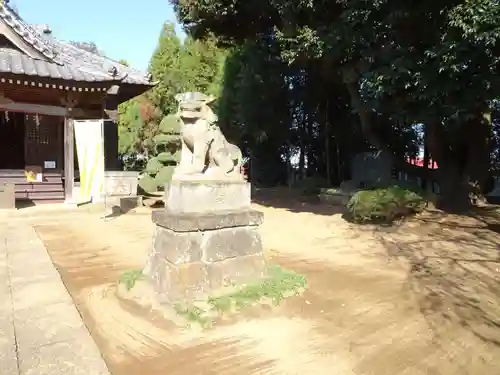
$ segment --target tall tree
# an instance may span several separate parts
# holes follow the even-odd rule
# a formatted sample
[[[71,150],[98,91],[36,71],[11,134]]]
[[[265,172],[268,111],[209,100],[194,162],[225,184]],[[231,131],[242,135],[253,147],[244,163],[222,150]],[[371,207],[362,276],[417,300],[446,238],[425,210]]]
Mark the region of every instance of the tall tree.
[[[488,140],[491,134],[489,102],[499,96],[499,38],[500,22],[498,2],[494,0],[449,0],[441,2],[411,2],[399,0],[310,1],[274,0],[251,4],[241,0],[235,0],[230,3],[220,0],[200,2],[172,1],[180,20],[192,36],[202,38],[206,35],[216,35],[221,43],[243,44],[249,40],[273,38],[280,47],[280,56],[296,69],[294,77],[304,76],[317,105],[323,109],[311,110],[315,103],[308,103],[307,116],[314,118],[301,133],[307,133],[309,146],[318,133],[330,140],[332,133],[327,125],[333,119],[328,114],[335,99],[326,101],[328,94],[343,97],[347,93],[351,107],[358,116],[363,135],[371,146],[392,153],[398,166],[410,170],[403,157],[413,149],[399,146],[416,138],[412,128],[415,123],[423,122],[428,133],[430,155],[439,163],[438,176],[440,180],[442,204],[467,204],[472,186],[483,184],[488,164]],[[322,154],[329,160],[330,141]],[[325,114],[320,121],[317,114],[321,112]],[[303,109],[307,100],[299,104]],[[300,109],[299,118],[305,113]],[[319,161],[325,157],[314,157]]]
[[[281,157],[288,152],[289,140],[288,126],[291,120],[291,114],[289,106],[288,89],[285,77],[287,67],[275,53],[273,58],[272,48],[276,48],[271,39],[263,39],[256,42],[248,42],[238,48],[234,49],[226,61],[223,90],[220,97],[218,110],[220,117],[221,126],[227,135],[238,142],[245,153],[252,155],[253,171],[252,181],[260,183],[270,184],[285,180],[285,161]]]
[[[148,96],[154,105],[158,107],[166,115],[176,111],[176,103],[174,97],[182,88],[182,77],[180,73],[181,66],[180,61],[181,57],[182,45],[180,40],[176,34],[174,25],[171,23],[165,23],[160,35],[156,49],[151,58],[149,66],[149,71],[152,75],[153,80],[158,83],[150,92]]]
[[[172,122],[166,121],[161,121],[165,116],[175,114],[177,110],[176,94],[183,91],[200,91],[211,94],[218,95],[220,91],[225,55],[225,50],[217,47],[213,40],[195,41],[188,38],[183,45],[175,32],[174,24],[165,23],[159,37],[158,44],[151,58],[149,69],[154,81],[159,83],[147,93],[120,106],[120,149],[122,153],[135,156],[130,160],[140,160],[144,157],[150,161],[147,171],[150,175],[156,176],[156,180],[151,179],[148,183],[149,190],[154,186],[159,186],[164,184],[171,174],[175,160],[178,156],[175,151],[176,139],[175,129],[167,129]],[[166,162],[168,168],[159,165]],[[153,161],[150,156],[156,157]]]

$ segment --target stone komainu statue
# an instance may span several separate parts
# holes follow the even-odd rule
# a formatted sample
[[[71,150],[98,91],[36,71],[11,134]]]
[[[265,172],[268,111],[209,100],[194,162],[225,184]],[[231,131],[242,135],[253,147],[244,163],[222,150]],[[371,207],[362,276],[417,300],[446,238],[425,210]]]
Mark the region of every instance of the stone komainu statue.
[[[176,167],[173,180],[192,179],[242,179],[241,169],[242,161],[242,154],[240,149],[235,145],[228,142],[217,124],[218,119],[208,104],[214,101],[214,97],[197,92],[189,92],[176,95],[176,99],[179,103],[179,114],[182,125],[181,134],[182,146],[180,164]]]

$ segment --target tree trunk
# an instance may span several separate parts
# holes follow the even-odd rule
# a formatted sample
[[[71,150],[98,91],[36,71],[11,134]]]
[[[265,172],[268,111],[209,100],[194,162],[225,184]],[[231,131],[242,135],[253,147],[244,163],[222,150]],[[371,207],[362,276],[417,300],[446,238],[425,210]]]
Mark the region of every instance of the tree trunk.
[[[471,183],[474,189],[473,193],[477,199],[484,200],[483,195],[488,179],[490,163],[489,144],[492,129],[491,118],[491,113],[487,112],[469,121],[466,125],[465,135],[468,148],[466,164],[465,168]]]
[[[470,193],[470,185],[461,162],[461,158],[457,157],[457,149],[453,150],[448,141],[441,122],[439,119],[427,124],[427,138],[429,151],[432,159],[436,161],[438,166],[436,173],[439,187],[439,194],[437,202],[438,208],[449,211],[462,211],[467,209],[471,206]]]
[[[381,151],[387,150],[387,148],[375,132],[371,118],[371,113],[366,108],[360,96],[358,86],[358,78],[356,74],[351,71],[344,71],[343,76],[344,83],[350,96],[352,108],[358,113],[360,120],[362,131],[367,141],[376,148]]]
[[[454,212],[461,212],[470,208],[472,203],[470,197],[471,188],[467,176],[460,172],[460,170],[456,163],[438,163],[439,167],[437,177],[438,177],[439,193],[437,203],[437,207],[444,210]]]
[[[343,179],[343,174],[341,161],[340,156],[340,150],[338,134],[337,135],[335,139],[336,143],[336,147],[337,167],[337,180],[338,184],[342,183]]]
[[[305,121],[305,117],[303,114],[301,117],[301,121],[299,125],[300,129],[299,139],[300,145],[299,166],[300,180],[303,180],[305,177],[305,157],[306,152],[305,141],[306,134],[305,125],[306,127]]]
[[[306,142],[310,145],[307,149],[307,162],[306,160],[307,166],[307,176],[309,177],[315,174],[316,174],[316,170],[314,168],[314,157],[313,153],[312,140],[314,139],[313,130],[312,118],[308,118],[307,127],[307,131],[308,137],[307,135],[308,142]]]
[[[423,164],[424,172],[422,178],[422,184],[421,188],[426,192],[430,189],[432,192],[432,181],[430,181],[429,176],[429,165],[430,159],[429,155],[428,138],[428,134],[427,127],[424,126],[424,153]]]
[[[294,183],[293,169],[291,160],[292,154],[292,150],[291,142],[288,142],[287,153],[287,184],[289,189],[291,189]]]
[[[329,108],[329,101],[327,98],[325,109],[325,148],[326,170],[326,175],[329,186],[332,183],[331,174],[330,151],[330,145],[329,124],[328,114]]]

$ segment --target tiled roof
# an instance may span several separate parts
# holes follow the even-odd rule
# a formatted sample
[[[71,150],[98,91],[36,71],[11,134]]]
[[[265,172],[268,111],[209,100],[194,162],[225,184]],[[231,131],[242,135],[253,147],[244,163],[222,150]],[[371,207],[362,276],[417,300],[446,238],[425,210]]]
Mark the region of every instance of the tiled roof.
[[[16,33],[29,45],[40,53],[44,58],[33,58],[19,51],[8,48],[0,48],[0,73],[7,73],[86,82],[121,81],[125,83],[143,85],[151,85],[150,79],[146,74],[112,60],[81,49],[69,43],[57,39],[51,36],[47,37],[42,36],[42,31],[25,23],[19,15],[7,5],[0,3],[0,19]]]
[[[9,48],[0,48],[0,73],[10,73],[15,74],[67,80],[75,81],[96,82],[112,81],[114,79],[109,74],[94,71],[88,72],[80,68],[76,68],[69,64],[57,64],[38,59],[34,59],[15,49]]]
[[[50,60],[57,60],[54,52],[49,43],[44,40],[40,36],[34,29],[27,24],[18,16],[16,12],[3,3],[0,3],[0,18],[18,34],[23,40]]]
[[[54,40],[54,47],[58,54],[58,58],[66,65],[76,67],[81,70],[86,70],[96,74],[101,73],[110,76],[110,71],[114,66],[117,70],[117,77],[113,79],[123,79],[123,83],[150,85],[152,84],[147,74],[121,64],[112,60],[87,51],[77,47],[67,42],[58,40]]]

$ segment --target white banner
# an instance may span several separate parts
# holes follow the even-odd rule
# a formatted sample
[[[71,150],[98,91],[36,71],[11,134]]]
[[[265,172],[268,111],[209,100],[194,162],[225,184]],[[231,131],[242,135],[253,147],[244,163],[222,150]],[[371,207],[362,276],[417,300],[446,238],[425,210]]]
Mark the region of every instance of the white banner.
[[[99,199],[103,193],[104,181],[104,151],[103,128],[103,120],[74,120],[74,125],[77,155],[78,159],[80,178],[80,203],[84,203]]]

